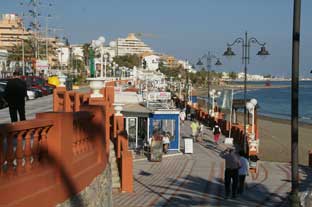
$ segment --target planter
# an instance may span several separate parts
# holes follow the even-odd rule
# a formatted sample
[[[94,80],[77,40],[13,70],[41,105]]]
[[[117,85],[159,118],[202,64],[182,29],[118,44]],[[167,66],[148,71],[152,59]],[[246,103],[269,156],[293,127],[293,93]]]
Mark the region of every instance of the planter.
[[[115,112],[115,116],[122,116],[121,112],[123,108],[123,106],[124,104],[119,103],[115,103],[113,104]]]
[[[59,83],[58,87],[66,87],[65,83],[66,81],[67,76],[62,74],[60,74],[59,76],[58,74]]]
[[[90,83],[89,85],[92,91],[92,94],[89,96],[92,98],[100,98],[104,97],[103,94],[100,93],[100,89],[102,89],[103,88],[105,84],[104,85],[105,81],[105,78],[97,77],[99,78],[87,78],[87,81],[91,82]]]

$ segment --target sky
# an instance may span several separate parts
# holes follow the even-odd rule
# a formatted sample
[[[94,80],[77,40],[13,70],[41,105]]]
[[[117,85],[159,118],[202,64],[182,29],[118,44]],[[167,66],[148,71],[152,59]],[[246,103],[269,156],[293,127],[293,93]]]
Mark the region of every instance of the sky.
[[[248,37],[255,37],[261,42],[265,42],[271,55],[264,58],[256,55],[260,47],[253,44],[251,48],[251,58],[247,73],[255,74],[269,74],[290,77],[291,71],[293,7],[293,0],[180,0],[77,0],[41,0],[42,4],[40,10],[43,16],[51,14],[52,18],[48,21],[51,27],[64,29],[56,32],[58,36],[67,36],[71,43],[85,43],[104,35],[106,43],[118,37],[126,37],[129,32],[153,34],[154,38],[142,38],[154,51],[172,55],[180,59],[187,60],[194,64],[201,57],[209,51],[219,57],[223,65],[211,67],[216,71],[228,71],[243,72],[243,66],[241,62],[241,55],[242,45],[233,45],[233,50],[237,55],[229,59],[222,56],[227,44],[232,42],[239,37],[244,37],[244,33],[248,31]],[[310,73],[312,69],[312,28],[311,24],[312,18],[312,0],[302,0],[301,21],[300,66],[300,73],[302,77],[312,77]],[[19,2],[26,2],[30,0],[0,0],[0,13],[15,13],[20,14],[29,10],[27,6],[21,6]],[[45,25],[44,18],[41,18],[43,27]],[[52,2],[52,7],[45,7]]]

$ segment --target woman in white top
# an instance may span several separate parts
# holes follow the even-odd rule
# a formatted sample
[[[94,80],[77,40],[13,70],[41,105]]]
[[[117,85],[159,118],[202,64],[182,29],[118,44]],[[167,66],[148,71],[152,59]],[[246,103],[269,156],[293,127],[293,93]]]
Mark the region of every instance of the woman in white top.
[[[181,111],[180,114],[180,119],[182,122],[183,125],[186,117],[186,115],[185,111]]]
[[[241,166],[240,166],[238,174],[239,174],[239,181],[238,194],[242,194],[244,192],[245,184],[245,179],[249,174],[249,162],[245,155],[244,151],[240,151],[239,153],[240,157],[240,162]]]
[[[170,136],[170,135],[167,131],[167,133],[164,133],[163,138],[163,151],[166,155],[167,154],[170,142],[170,138],[169,140]]]

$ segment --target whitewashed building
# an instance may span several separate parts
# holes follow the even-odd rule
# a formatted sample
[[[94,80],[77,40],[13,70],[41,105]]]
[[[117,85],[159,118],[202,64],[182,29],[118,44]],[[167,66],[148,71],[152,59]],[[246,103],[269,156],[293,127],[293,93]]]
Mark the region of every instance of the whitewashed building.
[[[0,50],[0,72],[6,70],[7,61],[8,57],[8,51],[6,50]]]
[[[154,71],[158,69],[159,67],[160,57],[156,55],[147,55],[149,56],[145,56],[142,60],[142,65],[145,60],[146,62],[146,70],[150,70]]]
[[[71,46],[71,50],[72,56],[76,59],[83,60],[84,55],[83,50],[83,46],[81,45],[71,45],[70,48]]]
[[[192,69],[192,65],[188,62],[190,61],[184,60],[178,60],[178,64],[180,64],[183,68],[188,70],[188,72],[194,73],[198,72],[193,68]]]
[[[70,54],[70,48],[65,46],[61,47],[59,47],[56,51],[57,53],[58,61],[61,67],[68,66],[69,62]]]

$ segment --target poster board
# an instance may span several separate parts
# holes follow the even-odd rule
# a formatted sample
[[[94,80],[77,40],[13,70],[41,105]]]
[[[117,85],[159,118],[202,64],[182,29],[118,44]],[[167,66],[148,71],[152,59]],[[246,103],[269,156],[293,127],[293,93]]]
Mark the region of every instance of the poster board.
[[[185,138],[184,140],[184,144],[185,150],[184,148],[184,153],[188,153],[192,154],[193,152],[193,139],[191,138]]]

